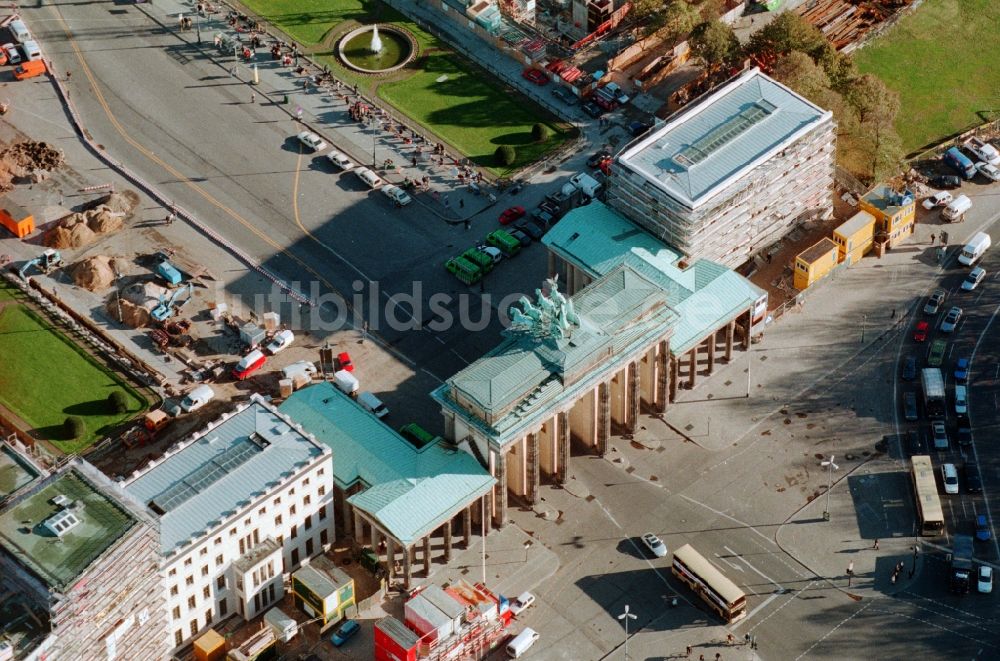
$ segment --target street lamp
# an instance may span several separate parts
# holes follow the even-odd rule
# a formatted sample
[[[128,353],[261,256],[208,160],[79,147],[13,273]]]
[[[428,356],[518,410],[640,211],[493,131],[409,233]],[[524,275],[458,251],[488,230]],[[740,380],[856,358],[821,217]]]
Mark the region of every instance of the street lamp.
[[[630,619],[634,620],[638,617],[634,614],[630,613],[629,607],[626,603],[623,613],[617,616],[617,620],[624,620],[625,629],[624,652],[625,661],[628,661],[628,625]]]
[[[864,343],[867,317],[867,315],[863,313],[861,320],[861,343]]]
[[[830,459],[821,462],[821,467],[829,467],[829,473],[828,488],[826,496],[826,508],[823,514],[824,521],[830,521],[830,492],[832,489],[832,481],[833,471],[840,468],[834,463],[835,456],[831,455]]]
[[[372,128],[372,152],[373,168],[377,169],[376,160],[376,142],[378,119],[374,112],[370,116],[370,120]]]

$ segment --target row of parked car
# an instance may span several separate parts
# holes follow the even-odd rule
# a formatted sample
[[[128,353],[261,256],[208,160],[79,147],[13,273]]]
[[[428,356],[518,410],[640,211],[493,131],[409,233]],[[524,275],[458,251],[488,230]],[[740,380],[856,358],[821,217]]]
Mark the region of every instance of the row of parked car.
[[[8,29],[14,40],[3,44],[0,48],[0,66],[8,64],[17,65],[14,71],[14,79],[21,80],[40,75],[47,72],[38,43],[32,38],[25,24],[20,20],[14,20],[8,25]]]
[[[334,149],[326,157],[337,170],[344,172],[350,171],[369,188],[373,190],[377,189],[398,207],[406,206],[412,202],[412,197],[400,187],[383,181],[375,172],[368,168],[355,164],[346,154]],[[317,134],[310,131],[302,131],[295,137],[301,144],[314,153],[323,152],[329,145]]]

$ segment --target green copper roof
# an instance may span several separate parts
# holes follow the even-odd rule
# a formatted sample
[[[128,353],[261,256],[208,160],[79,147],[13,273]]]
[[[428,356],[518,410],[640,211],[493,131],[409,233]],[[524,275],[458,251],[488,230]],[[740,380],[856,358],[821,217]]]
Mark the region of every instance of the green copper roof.
[[[596,201],[571,211],[542,239],[548,249],[595,278],[599,278],[624,263],[651,281],[665,293],[669,304],[679,315],[671,340],[671,350],[675,355],[683,353],[696,345],[710,333],[750,307],[764,292],[734,271],[711,261],[701,259],[683,269],[678,266],[680,255],[668,246],[641,229],[603,203]]]
[[[332,450],[334,477],[338,486],[345,489],[359,482],[367,486],[366,490],[349,498],[351,503],[380,522],[391,535],[405,545],[414,543],[452,517],[476,498],[490,491],[495,481],[471,455],[440,442],[432,443],[417,449],[353,400],[329,383],[320,383],[295,392],[278,409]]]

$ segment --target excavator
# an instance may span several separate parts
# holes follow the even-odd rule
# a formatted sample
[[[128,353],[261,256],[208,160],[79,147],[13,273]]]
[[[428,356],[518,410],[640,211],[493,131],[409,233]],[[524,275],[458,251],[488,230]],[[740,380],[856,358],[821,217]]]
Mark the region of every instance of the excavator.
[[[189,282],[186,286],[177,289],[173,291],[169,298],[161,296],[159,303],[150,313],[152,318],[158,322],[162,322],[174,315],[177,310],[178,310],[192,298],[193,283]],[[178,303],[178,299],[186,292],[187,298]]]
[[[23,280],[28,280],[28,271],[33,267],[46,274],[55,269],[62,267],[64,263],[59,251],[52,249],[46,249],[40,256],[26,262],[18,271],[19,277]]]

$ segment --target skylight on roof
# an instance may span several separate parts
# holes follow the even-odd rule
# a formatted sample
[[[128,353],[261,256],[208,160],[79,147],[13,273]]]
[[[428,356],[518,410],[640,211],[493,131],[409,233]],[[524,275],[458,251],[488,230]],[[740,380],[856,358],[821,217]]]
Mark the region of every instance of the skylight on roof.
[[[691,144],[678,152],[672,159],[683,167],[688,168],[705,160],[717,151],[743,134],[748,130],[770,115],[776,110],[776,106],[765,99],[759,99],[736,115],[719,125]]]
[[[79,519],[71,512],[67,510],[62,510],[51,517],[44,523],[45,527],[58,537],[62,537],[68,531],[80,523]]]

